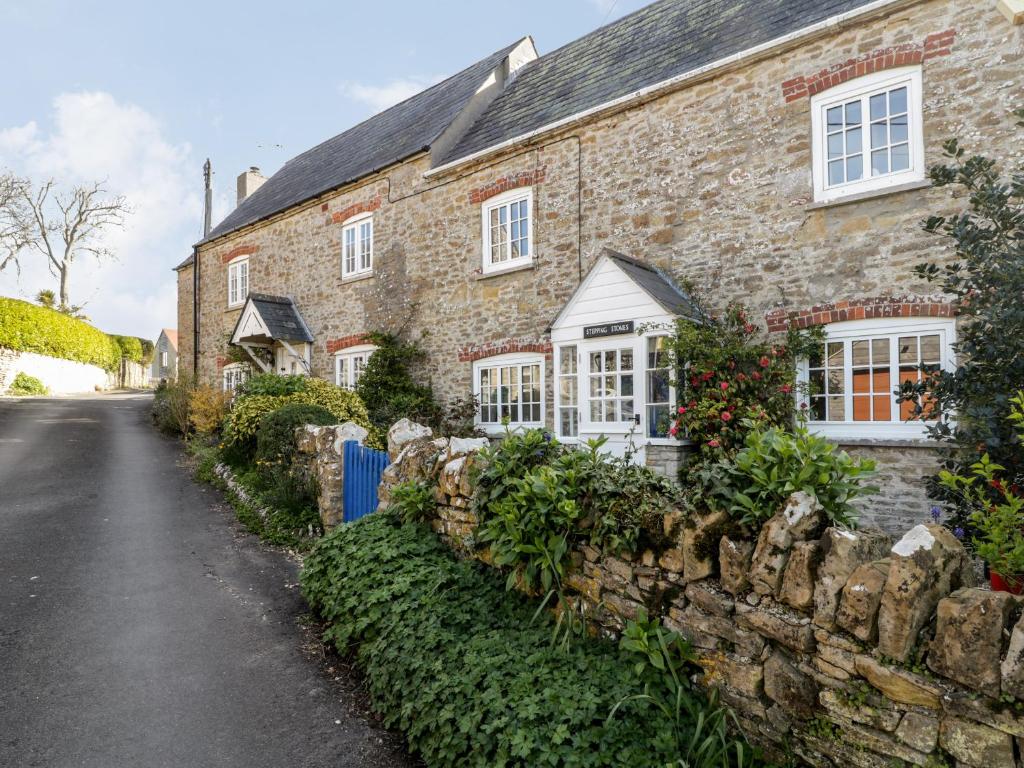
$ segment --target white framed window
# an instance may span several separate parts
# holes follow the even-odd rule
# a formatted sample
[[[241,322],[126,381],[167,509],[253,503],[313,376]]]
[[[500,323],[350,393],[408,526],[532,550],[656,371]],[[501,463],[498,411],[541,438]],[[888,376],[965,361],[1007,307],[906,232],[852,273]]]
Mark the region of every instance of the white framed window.
[[[664,336],[648,336],[645,341],[646,345],[645,393],[646,401],[646,429],[648,438],[665,439],[670,438],[669,431],[673,421],[673,409],[675,402],[675,390],[671,383],[671,355],[667,347],[668,338]]]
[[[921,67],[915,66],[886,71],[857,78],[818,94],[811,98],[813,177],[815,201],[825,202],[860,193],[874,191],[923,180],[925,175],[922,111],[922,88]]]
[[[556,429],[559,436],[564,439],[575,440],[579,434],[579,411],[578,350],[577,345],[565,345],[557,348],[556,387],[557,409]]]
[[[228,264],[228,307],[238,306],[244,303],[248,295],[249,290],[248,285],[249,259],[245,257],[234,260]]]
[[[478,400],[477,423],[488,432],[499,434],[503,432],[506,419],[510,427],[541,427],[544,423],[544,358],[539,355],[502,355],[474,362],[473,368],[474,393]]]
[[[533,255],[532,211],[533,207],[533,195],[531,187],[509,191],[485,201],[482,206],[483,248],[483,273],[491,273],[505,271],[531,263]]]
[[[342,251],[341,262],[343,278],[368,274],[372,272],[373,252],[373,221],[372,214],[363,214],[346,222],[342,228]]]
[[[636,349],[632,343],[621,343],[588,351],[585,356],[586,374],[585,378],[589,404],[586,421],[591,425],[617,425],[636,421],[635,362]]]
[[[348,389],[354,389],[363,373],[370,357],[377,348],[372,345],[360,345],[340,351],[335,354],[335,384]]]
[[[825,327],[826,339],[819,353],[801,362],[797,377],[801,384],[803,406],[807,408],[810,429],[832,438],[923,438],[929,414],[927,402],[922,419],[913,417],[913,403],[897,403],[896,392],[905,381],[918,381],[931,372],[952,367],[955,326],[953,319],[927,318],[888,318],[883,320],[864,320],[835,323]]]
[[[168,367],[168,351],[161,351],[161,361],[160,365],[164,368]]]
[[[247,364],[241,363],[232,363],[224,367],[222,373],[223,391],[228,392],[233,392],[250,377],[250,370]]]

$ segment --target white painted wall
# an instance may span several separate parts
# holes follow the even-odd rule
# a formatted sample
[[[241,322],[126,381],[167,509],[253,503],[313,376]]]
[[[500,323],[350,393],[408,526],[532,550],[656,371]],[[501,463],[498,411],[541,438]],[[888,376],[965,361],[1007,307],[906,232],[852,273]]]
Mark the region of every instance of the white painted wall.
[[[52,394],[68,394],[93,392],[97,390],[110,388],[112,384],[111,374],[96,366],[25,352],[13,352],[9,350],[2,350],[0,357],[0,393],[5,392],[19,373],[23,372],[40,380],[47,386]]]

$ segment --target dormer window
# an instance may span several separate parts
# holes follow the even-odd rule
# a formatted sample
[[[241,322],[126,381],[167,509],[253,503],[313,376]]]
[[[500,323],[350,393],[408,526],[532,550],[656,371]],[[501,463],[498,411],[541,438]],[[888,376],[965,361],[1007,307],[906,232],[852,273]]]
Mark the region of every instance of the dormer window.
[[[484,274],[506,271],[532,263],[533,252],[532,229],[532,189],[525,188],[510,191],[487,200],[482,206],[483,242],[483,270]]]
[[[883,190],[900,185],[922,181],[925,173],[921,105],[921,71],[919,67],[908,67],[861,77],[818,94],[811,99],[813,142],[813,175],[815,199],[822,203],[862,193]]]

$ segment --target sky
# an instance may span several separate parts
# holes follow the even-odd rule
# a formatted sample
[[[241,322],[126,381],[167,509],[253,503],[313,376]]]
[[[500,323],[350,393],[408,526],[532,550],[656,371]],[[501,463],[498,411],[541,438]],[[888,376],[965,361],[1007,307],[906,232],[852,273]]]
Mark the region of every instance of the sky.
[[[234,208],[236,175],[255,165],[268,177],[288,159],[526,35],[532,35],[541,55],[647,4],[648,0],[520,0],[492,5],[473,0],[290,1],[180,0],[168,3],[129,0],[1,0],[0,9],[6,60],[17,64],[0,87],[0,168],[39,182],[53,177],[63,187],[102,180],[110,194],[125,195],[132,210],[124,229],[109,232],[106,243],[118,254],[116,260],[100,263],[88,256],[76,261],[71,276],[71,298],[101,330],[155,339],[161,328],[176,326],[176,281],[172,268],[187,258],[202,233],[203,161],[209,156],[214,172],[214,225]],[[29,253],[21,258],[21,270],[0,271],[0,295],[32,299],[42,288],[58,289],[41,256]]]

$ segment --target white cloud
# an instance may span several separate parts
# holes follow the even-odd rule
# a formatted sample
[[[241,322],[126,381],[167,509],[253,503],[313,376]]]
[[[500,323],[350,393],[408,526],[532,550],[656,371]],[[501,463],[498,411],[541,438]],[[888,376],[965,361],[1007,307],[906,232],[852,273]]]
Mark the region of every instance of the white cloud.
[[[341,94],[353,100],[368,106],[373,113],[377,113],[410,97],[441,80],[441,77],[418,77],[402,78],[378,85],[354,82],[345,82],[338,87]]]
[[[71,294],[73,303],[86,303],[85,313],[103,330],[155,338],[160,328],[176,326],[176,279],[171,269],[185,258],[201,231],[201,171],[187,143],[175,144],[166,137],[158,119],[140,107],[118,101],[112,94],[101,92],[62,93],[54,99],[48,134],[36,120],[21,126],[0,128],[0,164],[38,182],[52,177],[64,186],[103,180],[109,193],[125,195],[133,211],[124,230],[109,231],[104,242],[118,254],[117,261],[99,264],[89,257],[79,257],[71,276]],[[22,258],[22,274],[0,272],[0,294],[32,297],[41,287],[57,288],[41,258],[29,253]]]

